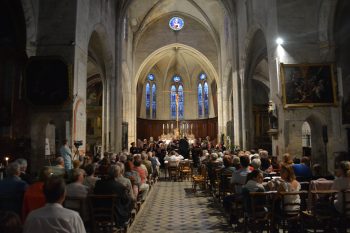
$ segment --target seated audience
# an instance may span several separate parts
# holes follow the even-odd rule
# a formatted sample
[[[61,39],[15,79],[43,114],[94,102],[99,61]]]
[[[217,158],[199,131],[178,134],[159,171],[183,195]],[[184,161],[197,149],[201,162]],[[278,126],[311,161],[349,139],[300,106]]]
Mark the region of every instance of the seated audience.
[[[23,158],[20,158],[15,161],[16,162],[20,165],[21,174],[20,172],[20,178],[28,184],[32,184],[34,182],[33,177],[29,174],[27,173],[27,169],[28,163],[27,165],[27,160]]]
[[[83,184],[85,172],[83,169],[77,168],[78,169],[74,169],[72,173],[72,183],[68,184],[66,188],[67,193],[66,195],[70,197],[77,197],[84,198],[87,196],[89,189],[89,187]]]
[[[256,169],[257,170],[254,170],[247,175],[247,177],[246,184],[241,188],[245,189],[250,192],[264,192],[265,190],[264,186],[262,185],[263,181],[263,177],[264,178],[262,173],[260,170]]]
[[[129,194],[133,200],[136,200],[136,195],[135,197],[133,189],[130,179],[126,178],[123,174],[124,174],[124,164],[117,161],[115,169],[116,174],[115,179],[116,181],[122,184],[126,187]]]
[[[25,222],[24,227],[24,233],[34,233],[64,232],[85,233],[86,231],[82,219],[76,211],[70,210],[63,207],[62,204],[64,202],[66,193],[66,186],[64,181],[62,177],[51,176],[45,183],[43,189],[44,195],[46,199],[47,203],[44,207],[34,210],[29,214]]]
[[[304,156],[301,160],[301,163],[292,165],[294,172],[296,176],[296,177],[300,177],[304,179],[310,179],[312,176],[312,172],[310,167],[308,166],[309,162],[309,158]]]
[[[242,155],[240,158],[240,163],[241,167],[240,169],[233,172],[231,180],[231,184],[233,184],[235,189],[236,194],[237,193],[241,193],[242,184],[243,186],[246,182],[246,178],[248,173],[250,173],[249,166],[249,157],[246,155]]]
[[[279,192],[295,192],[300,191],[301,187],[300,183],[296,180],[296,175],[295,177],[294,171],[291,165],[283,165],[282,164],[280,173],[281,177],[273,180],[268,183],[270,190],[275,190]],[[299,195],[288,195],[284,197],[285,204],[286,203],[299,203],[301,202],[300,197]],[[298,206],[294,205],[290,205],[292,206],[286,206],[285,210],[290,211],[297,210]]]
[[[19,164],[15,162],[13,162],[8,165],[6,169],[7,173],[7,175],[4,179],[0,181],[0,196],[9,200],[7,201],[2,201],[0,204],[0,209],[5,210],[12,211],[19,215],[21,215],[22,202],[24,193],[27,188],[28,184],[20,178],[20,173],[21,173]]]
[[[116,223],[118,227],[124,227],[128,221],[130,217],[133,206],[133,202],[131,197],[126,187],[121,183],[115,180],[117,173],[117,169],[118,171],[116,164],[109,167],[108,177],[106,179],[102,179],[97,181],[94,189],[94,194],[101,195],[108,195],[115,194],[117,195],[116,208]]]
[[[291,165],[293,164],[293,160],[291,155],[289,153],[285,153],[282,157],[282,159],[281,164],[286,166]]]
[[[342,161],[339,165],[339,166],[336,170],[336,177],[337,177],[334,181],[332,187],[332,189],[337,190],[339,191],[335,198],[334,203],[335,209],[340,213],[344,212],[343,211],[343,193],[340,191],[350,189],[350,162],[348,161]],[[348,201],[350,199],[350,195],[345,197]]]
[[[44,184],[48,179],[51,175],[51,170],[49,167],[46,167],[42,168],[39,174],[39,180],[33,184],[28,187],[24,195],[23,201],[22,212],[22,219],[25,220],[28,214],[32,211],[39,208],[44,206],[46,202],[46,200],[43,192],[43,188]]]
[[[0,232],[3,233],[22,233],[23,228],[22,225],[21,221],[18,215],[15,213],[11,211],[4,211],[0,210]]]
[[[86,177],[84,179],[83,184],[88,187],[89,192],[92,192],[94,188],[96,181],[100,179],[99,178],[95,176],[95,165],[92,164],[88,164],[84,169],[86,173]]]
[[[52,171],[53,175],[61,176],[64,177],[66,173],[66,171],[64,165],[64,161],[63,157],[60,156],[56,158],[56,165],[50,167]]]
[[[141,200],[144,201],[145,201],[147,195],[149,190],[149,185],[146,183],[147,179],[147,171],[146,173],[145,169],[141,168],[141,161],[139,159],[135,159],[134,162],[134,171],[136,171],[139,175],[141,179],[141,180],[139,188],[139,192],[143,193],[142,194]]]

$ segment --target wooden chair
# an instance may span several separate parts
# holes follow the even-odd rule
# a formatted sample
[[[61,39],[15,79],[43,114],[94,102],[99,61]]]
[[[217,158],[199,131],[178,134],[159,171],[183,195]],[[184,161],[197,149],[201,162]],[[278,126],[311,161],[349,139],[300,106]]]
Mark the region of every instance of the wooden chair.
[[[178,179],[179,175],[179,170],[178,161],[169,161],[168,164],[168,173],[169,179],[175,180],[174,181]]]
[[[181,161],[179,165],[179,172],[181,174],[179,174],[182,181],[185,177],[187,181],[188,180],[190,179],[192,175],[192,171],[191,162],[188,160],[183,160],[185,161]]]
[[[249,192],[249,195],[244,196],[245,202],[245,219],[246,223],[245,225],[250,231],[255,232],[266,230],[268,232],[272,231],[273,219],[273,202],[275,198],[277,191],[272,191],[270,192]]]
[[[350,189],[346,190],[342,190],[341,192],[342,204],[342,212],[339,217],[340,222],[339,223],[339,231],[342,232],[347,232],[347,228],[348,230],[350,226],[349,220],[350,222]]]
[[[335,223],[334,218],[335,220],[335,214],[332,207],[334,197],[337,192],[336,190],[322,190],[320,191],[310,191],[311,199],[311,205],[308,210],[302,212],[302,225],[304,230],[306,231],[321,232],[319,231],[327,232],[331,231]]]
[[[64,207],[78,212],[80,215],[84,223],[87,223],[89,219],[88,212],[89,214],[88,203],[87,205],[87,200],[86,198],[78,197],[74,197],[66,196],[65,200],[63,204]]]
[[[116,223],[117,218],[116,213],[116,205],[117,195],[89,195],[88,200],[90,208],[92,227],[92,233],[115,233],[117,228]]]
[[[299,191],[297,192],[281,192],[279,193],[280,199],[276,199],[280,201],[280,211],[279,213],[275,211],[275,216],[274,216],[277,221],[277,222],[284,232],[292,230],[292,231],[295,230],[290,228],[302,228],[301,215],[302,211],[306,210],[307,202],[307,196],[308,192],[306,191]],[[296,203],[297,202],[290,202],[287,200],[285,200],[289,197],[294,195],[299,195],[300,197],[300,202]],[[276,210],[278,202],[275,201],[274,208]]]
[[[195,194],[197,190],[196,189],[197,185],[201,184],[205,190],[206,186],[207,178],[207,173],[206,166],[204,163],[201,167],[200,171],[201,171],[199,175],[193,175],[192,178],[192,185],[193,191]]]
[[[219,188],[219,199],[222,200],[223,200],[223,198],[229,194],[233,193],[233,190],[230,182],[232,177],[232,172],[230,171],[225,171],[220,173]]]

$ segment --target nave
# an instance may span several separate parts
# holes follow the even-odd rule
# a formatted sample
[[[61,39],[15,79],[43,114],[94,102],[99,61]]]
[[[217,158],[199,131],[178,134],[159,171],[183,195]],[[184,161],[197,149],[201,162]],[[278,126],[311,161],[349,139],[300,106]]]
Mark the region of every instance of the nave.
[[[181,182],[165,181],[159,181],[153,186],[151,191],[148,196],[146,201],[142,207],[141,211],[137,216],[135,221],[127,232],[134,233],[149,233],[154,232],[183,233],[190,232],[188,233],[225,232],[232,232],[232,228],[227,223],[222,212],[219,209],[217,205],[213,202],[213,198],[202,193],[198,193],[195,195],[192,193],[191,182],[185,181]]]

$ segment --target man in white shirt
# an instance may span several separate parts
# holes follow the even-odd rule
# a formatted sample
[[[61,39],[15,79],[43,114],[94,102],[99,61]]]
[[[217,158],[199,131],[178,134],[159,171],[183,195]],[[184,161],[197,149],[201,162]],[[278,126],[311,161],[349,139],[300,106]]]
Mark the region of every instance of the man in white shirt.
[[[66,193],[66,186],[64,181],[61,177],[51,176],[44,185],[43,190],[47,202],[44,207],[35,210],[30,213],[27,218],[24,225],[24,233],[46,233],[50,232],[63,233],[86,233],[86,231],[82,220],[78,213],[75,211],[64,208],[62,205],[65,199]]]

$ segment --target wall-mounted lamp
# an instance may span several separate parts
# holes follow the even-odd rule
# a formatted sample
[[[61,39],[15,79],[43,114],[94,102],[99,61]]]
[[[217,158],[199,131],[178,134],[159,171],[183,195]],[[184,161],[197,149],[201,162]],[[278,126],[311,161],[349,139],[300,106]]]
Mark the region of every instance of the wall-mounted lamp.
[[[279,36],[276,40],[276,42],[278,45],[282,45],[284,42],[285,41],[281,38]]]

